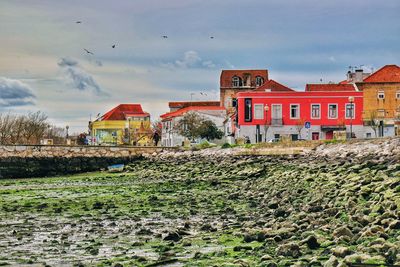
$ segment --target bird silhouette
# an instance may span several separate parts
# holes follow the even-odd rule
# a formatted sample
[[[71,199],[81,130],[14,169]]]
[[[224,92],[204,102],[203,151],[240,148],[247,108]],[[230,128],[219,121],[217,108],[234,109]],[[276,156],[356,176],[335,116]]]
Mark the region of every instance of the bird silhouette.
[[[211,36],[210,39],[214,39],[214,36]]]
[[[86,53],[94,55],[93,53],[88,50],[84,48],[84,50]]]
[[[115,43],[113,46],[112,44],[112,48],[115,48],[116,47]]]
[[[76,21],[77,24],[81,24],[83,22],[79,21]]]
[[[162,38],[167,39],[168,37],[169,36],[163,35]]]

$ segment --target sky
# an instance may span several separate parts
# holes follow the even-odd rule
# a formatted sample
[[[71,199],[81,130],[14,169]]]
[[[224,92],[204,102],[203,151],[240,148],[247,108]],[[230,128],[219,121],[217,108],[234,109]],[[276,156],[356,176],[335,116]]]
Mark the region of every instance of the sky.
[[[22,114],[40,110],[47,114],[51,122],[61,127],[68,125],[73,133],[87,131],[87,122],[121,103],[140,103],[145,111],[150,112],[153,121],[168,110],[168,101],[199,100],[219,100],[219,77],[222,69],[268,69],[270,78],[297,90],[304,90],[305,83],[338,82],[345,79],[349,66],[361,66],[367,71],[374,71],[387,64],[400,64],[400,0],[334,0],[163,0],[70,0],[66,1],[46,0],[0,0],[0,113],[8,112]]]

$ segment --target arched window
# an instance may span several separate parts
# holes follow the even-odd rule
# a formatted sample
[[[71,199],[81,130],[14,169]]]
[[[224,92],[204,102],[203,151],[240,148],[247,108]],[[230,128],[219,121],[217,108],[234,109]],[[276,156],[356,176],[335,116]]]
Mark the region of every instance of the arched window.
[[[241,87],[242,85],[242,79],[240,77],[236,76],[235,75],[232,79],[232,86],[235,87]]]
[[[264,82],[264,81],[263,77],[259,76],[256,76],[256,85],[257,87],[261,86]]]

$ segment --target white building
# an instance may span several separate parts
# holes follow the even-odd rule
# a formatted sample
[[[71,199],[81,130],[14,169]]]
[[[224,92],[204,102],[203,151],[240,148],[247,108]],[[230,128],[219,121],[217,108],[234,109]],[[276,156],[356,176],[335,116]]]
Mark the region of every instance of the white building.
[[[224,121],[226,118],[226,109],[223,107],[212,105],[214,106],[189,106],[161,115],[162,123],[162,127],[161,142],[162,146],[182,146],[186,138],[178,133],[175,127],[186,113],[193,112],[199,115],[205,119],[213,121],[216,125],[219,130],[224,131]]]

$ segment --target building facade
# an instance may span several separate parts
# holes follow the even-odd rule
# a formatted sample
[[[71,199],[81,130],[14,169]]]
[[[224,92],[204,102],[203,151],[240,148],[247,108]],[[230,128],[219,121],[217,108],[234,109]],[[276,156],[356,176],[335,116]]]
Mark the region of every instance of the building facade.
[[[133,145],[146,146],[151,144],[152,131],[151,130],[150,113],[144,112],[140,104],[121,104],[106,113],[96,120],[89,124],[92,138],[92,144],[105,145],[123,145],[121,144]]]
[[[235,136],[243,138],[248,137],[252,143],[258,142],[262,142],[274,139],[279,139],[285,136],[293,140],[304,139],[308,140],[329,139],[333,139],[337,132],[346,133],[355,137],[360,138],[365,137],[362,115],[363,107],[363,93],[358,91],[355,86],[351,85],[344,86],[335,84],[327,85],[307,85],[305,92],[291,91],[272,92],[268,91],[241,92],[237,94],[237,124]]]
[[[234,112],[234,107],[232,106],[232,102],[235,98],[236,94],[239,92],[255,90],[257,88],[263,85],[268,79],[268,70],[222,70],[220,77],[220,106],[227,108],[228,114]]]
[[[216,124],[217,128],[223,131],[224,129],[224,121],[226,117],[226,109],[223,107],[213,105],[214,101],[210,101],[210,106],[205,105],[201,106],[187,106],[183,108],[161,115],[162,126],[161,137],[161,142],[162,146],[182,146],[186,138],[178,133],[176,126],[186,113],[192,112],[197,114],[204,118],[212,121]]]
[[[373,132],[372,137],[379,137],[399,135],[400,123],[400,67],[395,65],[386,65],[362,81],[363,82],[356,83],[357,87],[364,93],[364,111],[363,116],[366,126],[369,126]]]

